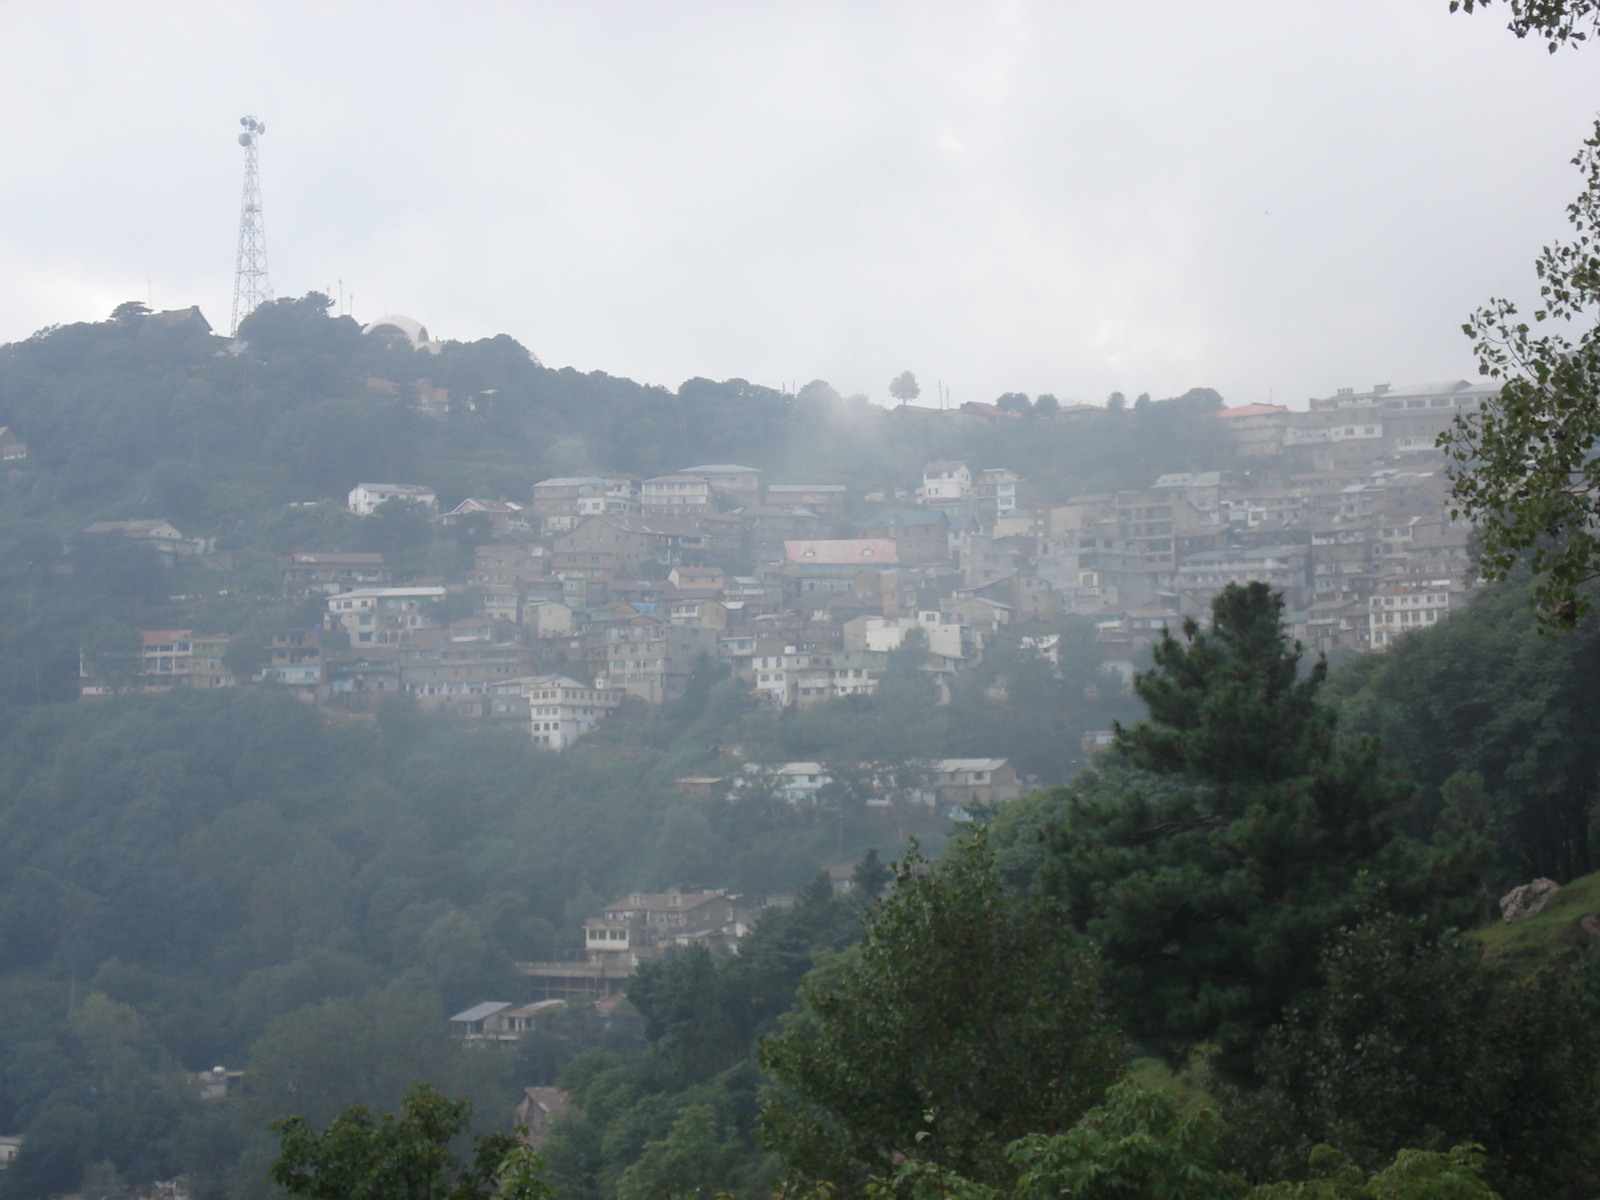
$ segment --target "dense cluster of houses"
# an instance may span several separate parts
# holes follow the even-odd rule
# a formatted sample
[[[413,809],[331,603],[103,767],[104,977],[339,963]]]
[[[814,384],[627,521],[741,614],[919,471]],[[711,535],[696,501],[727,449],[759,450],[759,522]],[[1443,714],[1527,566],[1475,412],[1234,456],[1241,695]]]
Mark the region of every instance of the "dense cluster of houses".
[[[1399,389],[1345,390],[1300,412],[1258,404],[1212,413],[1232,444],[1234,469],[1162,475],[1144,488],[1048,501],[1013,471],[952,460],[926,463],[916,489],[884,488],[850,496],[840,483],[770,483],[752,466],[700,463],[651,480],[604,472],[545,479],[519,500],[468,499],[434,519],[446,524],[474,519],[487,535],[466,578],[397,582],[379,554],[296,553],[282,561],[284,599],[325,605],[318,627],[273,632],[261,679],[312,701],[359,709],[392,694],[414,697],[420,705],[523,727],[541,746],[566,748],[629,698],[660,706],[682,697],[699,663],[722,662],[765,703],[784,708],[874,692],[892,654],[914,629],[927,641],[926,673],[945,696],[952,677],[977,663],[995,632],[1079,614],[1094,619],[1103,662],[1127,674],[1137,652],[1187,615],[1200,617],[1227,583],[1263,580],[1284,592],[1294,634],[1315,651],[1381,649],[1406,630],[1434,624],[1465,600],[1468,527],[1451,517],[1436,437],[1457,414],[1481,403],[1489,389],[1462,382]],[[141,687],[231,685],[220,642],[181,631],[147,631]],[[148,541],[168,558],[209,549],[160,521],[108,523],[90,528]],[[437,513],[436,493],[420,484],[359,483],[347,502],[360,515],[398,498]],[[477,599],[474,615],[449,622],[441,615],[459,595]],[[1058,642],[1044,631],[1023,641],[1053,662]],[[85,667],[84,695],[106,690]]]

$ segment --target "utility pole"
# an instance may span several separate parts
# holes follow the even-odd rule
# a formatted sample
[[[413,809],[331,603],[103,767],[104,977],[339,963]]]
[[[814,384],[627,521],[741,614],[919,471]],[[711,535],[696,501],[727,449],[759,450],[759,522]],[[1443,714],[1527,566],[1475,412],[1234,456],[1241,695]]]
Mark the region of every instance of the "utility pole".
[[[246,163],[241,208],[230,336],[236,335],[240,321],[261,304],[272,299],[268,272],[258,170],[258,142],[266,130],[266,125],[250,115],[239,119],[245,131],[238,136],[238,143],[246,149]]]

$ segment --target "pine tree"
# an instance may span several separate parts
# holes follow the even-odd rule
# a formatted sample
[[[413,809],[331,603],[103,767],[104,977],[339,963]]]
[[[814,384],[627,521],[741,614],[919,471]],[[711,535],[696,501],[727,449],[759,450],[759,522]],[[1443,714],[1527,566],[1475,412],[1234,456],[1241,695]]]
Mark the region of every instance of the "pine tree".
[[[1223,1074],[1248,1080],[1252,1044],[1292,1003],[1319,984],[1318,956],[1329,935],[1352,921],[1363,892],[1380,889],[1397,912],[1426,915],[1431,928],[1467,922],[1484,846],[1474,838],[1437,850],[1403,838],[1396,821],[1412,790],[1382,767],[1375,742],[1340,740],[1332,711],[1317,698],[1327,671],[1322,661],[1301,672],[1302,648],[1283,631],[1281,598],[1262,583],[1229,587],[1214,600],[1209,633],[1188,620],[1181,641],[1167,635],[1155,651],[1153,669],[1138,676],[1134,688],[1149,710],[1148,720],[1117,733],[1115,753],[1139,773],[1123,791],[1094,776],[1070,790],[1065,820],[1049,834],[1048,886],[1065,900],[1072,924],[1101,945],[1107,964],[1106,991],[1131,1035],[1177,1057],[1201,1041],[1215,1044]]]

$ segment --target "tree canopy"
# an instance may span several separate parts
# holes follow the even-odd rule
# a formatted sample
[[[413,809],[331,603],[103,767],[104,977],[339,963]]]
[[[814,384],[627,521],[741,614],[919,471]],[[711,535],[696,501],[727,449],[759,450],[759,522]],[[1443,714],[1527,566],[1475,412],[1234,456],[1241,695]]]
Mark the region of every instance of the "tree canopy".
[[[1153,669],[1137,676],[1134,688],[1150,709],[1148,720],[1117,732],[1117,755],[1140,775],[1080,776],[1060,797],[1065,813],[1048,834],[1051,889],[1062,898],[1073,924],[1103,949],[1108,994],[1131,1035],[1179,1056],[1198,1041],[1217,1044],[1221,1070],[1248,1078],[1252,1044],[1300,996],[1319,985],[1318,951],[1325,938],[1352,919],[1362,888],[1383,888],[1401,911],[1425,913],[1437,928],[1472,919],[1482,843],[1469,839],[1438,850],[1403,837],[1397,824],[1411,787],[1389,773],[1370,739],[1340,740],[1333,711],[1320,697],[1326,669],[1320,661],[1301,677],[1302,648],[1283,633],[1281,597],[1258,583],[1227,587],[1213,603],[1210,631],[1187,621],[1181,641],[1167,634],[1155,652]]]
[[[1461,512],[1479,523],[1482,540],[1480,567],[1487,579],[1504,579],[1526,555],[1539,582],[1534,599],[1545,618],[1570,628],[1591,603],[1582,585],[1600,574],[1600,453],[1600,240],[1600,124],[1573,160],[1584,176],[1584,189],[1567,210],[1575,240],[1546,247],[1535,264],[1542,299],[1530,327],[1511,300],[1495,300],[1474,314],[1464,329],[1473,339],[1482,374],[1502,382],[1500,393],[1475,411],[1461,414],[1440,439],[1451,461],[1450,473]],[[1575,328],[1574,338],[1556,327]]]

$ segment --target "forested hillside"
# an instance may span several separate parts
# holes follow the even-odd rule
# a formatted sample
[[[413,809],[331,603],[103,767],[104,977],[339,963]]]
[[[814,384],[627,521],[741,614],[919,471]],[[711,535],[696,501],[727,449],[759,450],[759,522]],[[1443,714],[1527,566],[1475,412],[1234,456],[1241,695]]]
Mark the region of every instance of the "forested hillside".
[[[738,381],[688,380],[675,390],[604,375],[549,368],[508,336],[446,345],[438,356],[413,349],[403,338],[364,337],[351,318],[328,316],[328,299],[316,294],[263,306],[240,326],[241,344],[210,335],[198,322],[157,320],[132,303],[104,322],[54,328],[0,349],[0,420],[28,445],[28,458],[9,462],[0,489],[0,694],[25,703],[71,697],[78,650],[97,616],[137,628],[190,627],[215,633],[284,622],[283,613],[258,607],[280,593],[279,556],[295,551],[381,552],[401,577],[448,574],[469,568],[481,528],[439,529],[419,520],[357,521],[341,501],[363,479],[427,483],[447,509],[468,496],[527,500],[532,483],[552,475],[605,468],[651,477],[698,462],[736,461],[765,469],[772,481],[913,487],[926,460],[958,455],[1022,472],[1048,500],[1123,486],[1143,486],[1163,471],[1213,468],[1227,456],[1212,422],[1202,420],[1221,400],[1203,388],[1173,402],[1147,402],[1073,422],[1039,418],[971,428],[888,413],[817,381],[792,395]],[[225,577],[185,565],[164,574],[122,542],[79,532],[94,520],[169,519],[187,536],[211,538],[234,567]],[[424,378],[458,398],[447,416],[423,415],[406,396],[368,385],[376,379],[403,389]]]
[[[0,1193],[25,1200],[79,1189],[106,1198],[181,1175],[196,1200],[267,1195],[273,1120],[298,1112],[320,1127],[353,1102],[389,1111],[419,1078],[474,1101],[478,1129],[506,1128],[521,1087],[560,1086],[573,1104],[543,1147],[549,1181],[574,1200],[826,1187],[991,1200],[1029,1184],[1042,1194],[1243,1196],[1252,1184],[1325,1175],[1327,1142],[1349,1181],[1419,1169],[1509,1198],[1589,1197],[1600,1183],[1595,972],[1579,925],[1556,958],[1487,959],[1460,933],[1493,917],[1492,900],[1538,873],[1566,883],[1594,866],[1596,617],[1554,639],[1535,630],[1525,580],[1483,590],[1467,610],[1326,675],[1285,637],[1280,603],[1262,584],[1223,593],[1211,629],[1161,644],[1133,695],[1107,671],[1087,618],[1058,621],[1054,662],[1000,634],[940,703],[915,642],[892,654],[876,692],[778,712],[705,660],[679,701],[628,705],[576,747],[555,755],[514,734],[388,702],[371,719],[319,710],[267,689],[191,690],[74,704],[79,661],[133,628],[307,629],[317,613],[279,600],[276,556],[297,549],[381,550],[400,579],[462,573],[484,530],[441,527],[404,512],[359,521],[328,497],[372,476],[426,481],[446,505],[465,496],[522,496],[539,477],[589,467],[655,474],[714,459],[759,465],[776,480],[909,486],[925,460],[956,452],[1013,466],[1053,499],[1217,461],[1203,392],[1062,423],[1040,416],[964,429],[876,411],[814,383],[794,397],[737,381],[658,387],[546,367],[507,337],[425,353],[363,335],[314,296],[261,308],[241,329],[246,348],[126,306],[111,321],[47,331],[0,352],[0,416],[30,447],[0,483],[0,877],[0,1128],[24,1139]],[[619,895],[676,884],[795,898],[761,917],[736,956],[686,948],[639,969],[621,1009],[573,1002],[504,1050],[462,1049],[444,1017],[479,1000],[526,998],[514,964],[578,949],[582,920]],[[919,804],[868,805],[859,765],[989,754],[1051,785],[953,826]],[[674,781],[728,771],[730,746],[741,761],[821,763],[831,783],[807,806],[749,787],[733,800],[689,794]],[[233,560],[224,572],[189,561],[165,568],[128,540],[81,533],[91,520],[161,516]],[[443,387],[470,402],[430,416],[368,379]],[[1124,1164],[1131,1191],[1093,1191],[1088,1164],[1134,1144],[1155,1149]],[[245,1074],[229,1100],[201,1102],[198,1074],[219,1065]],[[1082,735],[1115,721],[1122,732],[1090,770]],[[1175,1081],[1197,1113],[1128,1080]],[[835,892],[821,866],[857,864],[854,890]]]

